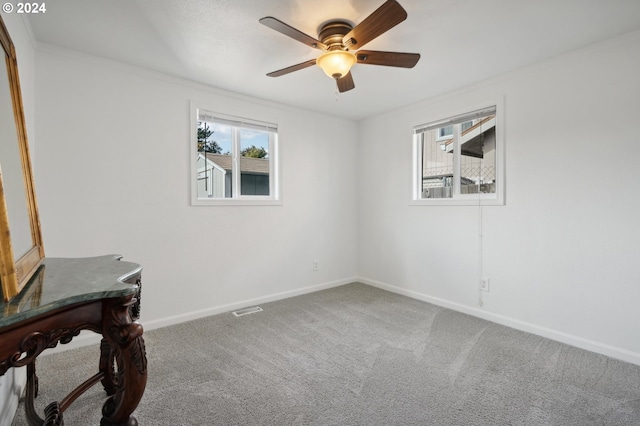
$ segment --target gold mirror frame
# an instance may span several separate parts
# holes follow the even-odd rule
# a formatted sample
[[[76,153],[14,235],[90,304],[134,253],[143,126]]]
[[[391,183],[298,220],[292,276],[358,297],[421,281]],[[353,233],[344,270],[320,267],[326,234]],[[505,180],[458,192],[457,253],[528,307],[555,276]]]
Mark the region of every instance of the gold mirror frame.
[[[0,279],[4,300],[7,301],[19,293],[37,270],[44,258],[44,252],[34,187],[24,115],[18,70],[15,48],[3,20],[0,15],[0,42],[3,48],[9,81],[8,82],[15,122],[24,182],[4,182],[1,169],[2,161],[0,157]],[[11,238],[5,195],[5,189],[8,185],[23,185],[27,204],[28,220],[30,224],[32,241],[31,247],[17,259],[15,259]],[[0,141],[0,143],[7,143],[7,141]]]

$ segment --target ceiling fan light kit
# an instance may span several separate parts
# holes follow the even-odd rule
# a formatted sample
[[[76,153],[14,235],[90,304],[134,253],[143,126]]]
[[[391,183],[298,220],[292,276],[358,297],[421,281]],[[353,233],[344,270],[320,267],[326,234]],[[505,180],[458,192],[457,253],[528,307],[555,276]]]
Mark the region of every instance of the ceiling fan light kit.
[[[324,25],[319,32],[319,39],[310,36],[273,17],[266,17],[259,20],[260,23],[273,29],[310,47],[324,51],[318,58],[266,74],[271,77],[277,77],[312,66],[317,65],[331,78],[336,80],[339,92],[343,92],[356,88],[350,70],[356,63],[407,68],[413,68],[420,58],[420,54],[414,53],[386,52],[378,51],[356,51],[367,43],[387,31],[407,18],[407,13],[396,0],[387,0],[383,5],[354,27],[342,20],[331,21]]]
[[[316,60],[316,63],[324,72],[329,77],[337,80],[349,73],[351,68],[356,62],[356,55],[348,51],[338,50],[322,53]]]

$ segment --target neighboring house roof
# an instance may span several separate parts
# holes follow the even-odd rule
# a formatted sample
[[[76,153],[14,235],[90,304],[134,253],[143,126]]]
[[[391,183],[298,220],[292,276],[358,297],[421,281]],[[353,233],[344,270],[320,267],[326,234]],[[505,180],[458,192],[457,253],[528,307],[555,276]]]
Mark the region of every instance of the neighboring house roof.
[[[241,173],[264,174],[269,174],[269,159],[246,157],[242,156],[240,163]],[[231,155],[224,155],[220,154],[206,153],[206,159],[228,171],[232,171],[232,159]]]
[[[482,158],[483,154],[483,150],[480,135],[490,130],[495,128],[495,114],[487,117],[475,124],[461,133],[462,154],[464,155]],[[441,143],[445,146],[445,152],[451,152],[453,149],[453,139],[449,139]]]

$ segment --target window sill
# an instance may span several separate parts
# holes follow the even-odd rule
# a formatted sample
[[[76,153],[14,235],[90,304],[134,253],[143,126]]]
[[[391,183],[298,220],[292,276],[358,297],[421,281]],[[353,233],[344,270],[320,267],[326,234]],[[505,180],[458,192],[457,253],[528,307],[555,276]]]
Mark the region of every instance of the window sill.
[[[412,200],[410,203],[411,206],[483,206],[501,206],[505,205],[504,200],[494,198],[474,199],[446,199],[443,198],[439,199],[426,199]]]
[[[268,199],[269,200],[261,199],[195,199],[197,200],[192,200],[191,205],[196,206],[276,206],[283,205],[282,200]]]

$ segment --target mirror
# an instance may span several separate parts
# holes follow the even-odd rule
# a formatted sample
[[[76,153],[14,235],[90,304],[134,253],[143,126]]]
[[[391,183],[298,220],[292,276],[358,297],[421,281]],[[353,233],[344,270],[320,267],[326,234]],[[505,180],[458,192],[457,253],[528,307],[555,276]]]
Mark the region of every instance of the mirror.
[[[44,253],[35,197],[19,80],[15,49],[1,16],[0,18],[0,41],[4,52],[5,66],[0,65],[0,279],[4,300],[7,301],[18,294],[37,270],[44,258]]]

